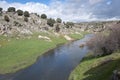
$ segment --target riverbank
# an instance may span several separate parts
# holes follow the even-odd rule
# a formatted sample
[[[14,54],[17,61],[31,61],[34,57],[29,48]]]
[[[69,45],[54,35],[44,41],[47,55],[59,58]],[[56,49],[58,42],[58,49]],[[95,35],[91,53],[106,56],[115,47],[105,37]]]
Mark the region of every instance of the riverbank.
[[[120,63],[119,65],[120,59],[120,52],[115,52],[117,53],[113,53],[113,54],[102,57],[97,57],[95,58],[90,55],[87,55],[76,68],[71,74],[69,78],[69,80],[110,80],[110,79],[112,75],[114,70],[119,69],[120,69]]]
[[[0,48],[0,74],[13,73],[19,70],[27,67],[31,65],[35,62],[38,57],[39,56],[40,56],[47,51],[56,47],[56,45],[61,44],[63,44],[67,42],[67,40],[62,36],[56,37],[55,35],[51,34],[43,33],[39,33],[41,34],[36,34],[32,36],[29,38],[20,38],[18,39],[14,38],[10,38],[1,36],[0,40],[0,44],[2,45]],[[81,32],[82,35],[75,34],[71,34],[74,36],[71,38],[78,39],[83,38],[83,36],[85,32]],[[38,35],[46,36],[50,38],[51,40],[52,41],[41,40],[43,39],[38,39]],[[75,36],[77,37],[74,37]]]

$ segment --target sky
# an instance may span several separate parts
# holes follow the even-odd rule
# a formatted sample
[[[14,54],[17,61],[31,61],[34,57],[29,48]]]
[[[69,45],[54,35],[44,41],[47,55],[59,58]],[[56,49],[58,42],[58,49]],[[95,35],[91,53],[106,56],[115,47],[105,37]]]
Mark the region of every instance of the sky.
[[[22,9],[22,10],[36,13],[41,14],[46,13],[49,18],[51,17],[57,19],[55,18],[60,18],[65,21],[72,21],[76,22],[87,21],[106,20],[115,20],[120,19],[120,4],[119,6],[120,0],[0,0],[0,7],[1,7],[5,10],[7,10],[8,7],[15,7],[17,9]]]

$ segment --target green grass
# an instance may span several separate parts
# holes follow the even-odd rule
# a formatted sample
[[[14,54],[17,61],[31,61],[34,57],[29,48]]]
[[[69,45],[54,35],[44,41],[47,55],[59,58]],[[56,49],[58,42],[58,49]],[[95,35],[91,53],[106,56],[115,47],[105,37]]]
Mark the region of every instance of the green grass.
[[[76,68],[71,74],[69,78],[69,80],[110,80],[110,78],[112,74],[115,69],[120,69],[120,53],[118,52],[119,53],[115,53],[107,56],[95,58],[89,56],[84,58],[80,64],[80,66],[79,64]],[[113,60],[109,62],[102,65],[101,63],[107,59],[111,59]]]
[[[37,38],[37,35],[34,35],[31,39],[23,38],[16,40],[18,39],[12,38],[8,38],[1,36],[0,39],[0,45],[2,45],[2,47],[0,47],[0,74],[2,74],[14,72],[18,70],[26,67],[32,64],[36,61],[37,57],[39,56],[50,49],[55,48],[57,44],[59,44],[67,42],[61,35],[61,37],[57,37],[57,38],[51,35],[47,35],[52,39],[52,42],[44,41],[46,40],[41,40]]]
[[[30,39],[26,38],[23,38],[17,39],[14,37],[15,38],[10,38],[2,36],[0,36],[0,45],[2,45],[2,47],[0,47],[0,74],[13,73],[19,70],[29,66],[33,64],[36,60],[38,57],[39,56],[46,52],[47,51],[56,47],[56,45],[65,43],[67,42],[64,38],[63,36],[56,37],[55,35],[47,33],[34,33],[34,34]],[[39,34],[42,35],[47,36],[51,38],[52,42],[44,41],[46,40],[41,40],[37,38]],[[76,39],[79,39],[79,36],[81,39],[81,35],[77,35]],[[72,38],[74,38],[73,36]],[[75,34],[74,35],[75,37]]]
[[[76,33],[72,34],[69,34],[70,37],[74,39],[80,39],[84,37],[84,35],[88,34],[90,32],[82,31],[81,30],[80,34],[74,34]]]

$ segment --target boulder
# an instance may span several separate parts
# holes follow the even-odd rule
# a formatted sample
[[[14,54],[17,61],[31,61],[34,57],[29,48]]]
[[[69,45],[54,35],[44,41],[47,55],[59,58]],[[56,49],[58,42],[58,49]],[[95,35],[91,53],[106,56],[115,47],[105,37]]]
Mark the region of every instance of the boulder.
[[[73,39],[67,35],[64,35],[64,38],[69,41],[75,40]]]
[[[82,48],[86,45],[84,44],[80,44],[80,46],[78,47]]]
[[[47,41],[51,42],[51,39],[49,37],[45,36],[43,36],[39,35],[38,38],[39,39],[43,39]]]

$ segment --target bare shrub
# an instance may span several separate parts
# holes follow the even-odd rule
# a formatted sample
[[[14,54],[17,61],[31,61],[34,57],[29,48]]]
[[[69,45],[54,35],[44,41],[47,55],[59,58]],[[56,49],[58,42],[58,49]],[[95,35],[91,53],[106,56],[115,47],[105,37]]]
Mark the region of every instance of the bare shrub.
[[[120,50],[120,24],[117,24],[111,27],[113,28],[109,29],[111,30],[109,35],[107,36],[103,35],[105,34],[100,34],[100,33],[95,35],[91,40],[87,42],[88,48],[92,50],[94,51],[92,52],[96,53],[94,54],[98,56],[99,54],[101,56],[110,54],[114,52],[115,51]]]
[[[92,39],[87,42],[87,45],[89,49],[93,50],[93,51],[95,54],[95,56],[100,55],[100,56],[104,54],[106,52],[105,47],[105,42],[106,38],[105,40],[106,37],[105,36],[100,34],[96,34]]]

